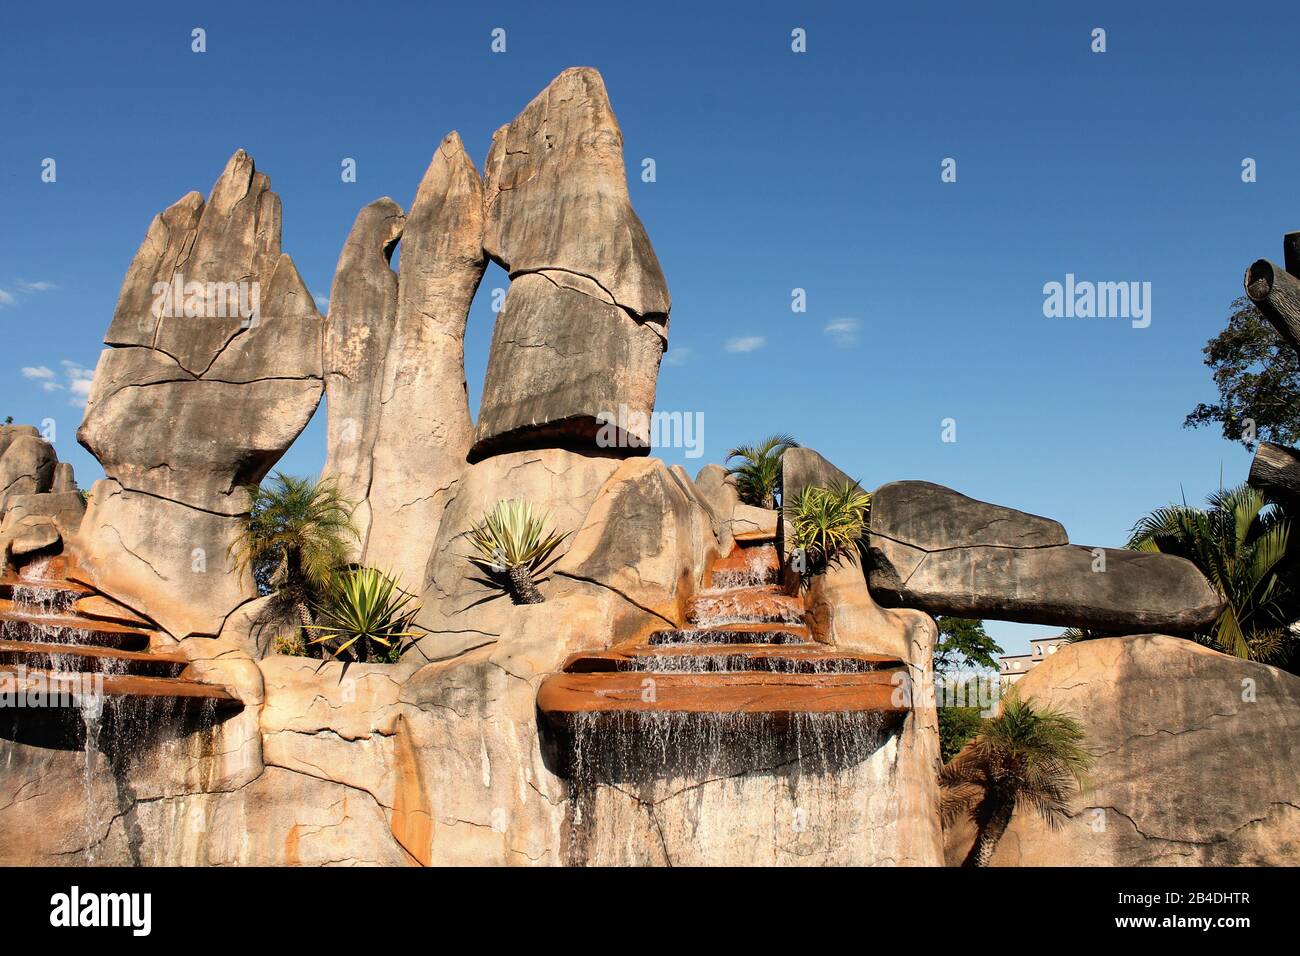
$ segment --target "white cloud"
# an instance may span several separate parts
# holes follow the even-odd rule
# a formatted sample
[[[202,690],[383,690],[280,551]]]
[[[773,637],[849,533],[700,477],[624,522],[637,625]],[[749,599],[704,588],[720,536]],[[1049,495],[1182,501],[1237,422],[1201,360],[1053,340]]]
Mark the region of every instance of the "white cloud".
[[[57,287],[52,283],[44,281],[31,282],[24,280],[17,280],[15,287],[16,292],[23,295],[30,295],[53,290]],[[14,292],[0,287],[0,307],[13,306],[18,300]]]
[[[94,374],[93,370],[87,369],[79,364],[68,360],[61,361],[68,378],[67,388],[70,393],[69,404],[75,407],[84,407],[92,387]]]
[[[59,373],[46,366],[22,367],[21,372],[24,377],[40,385],[41,389],[48,393],[65,391],[69,393],[69,404],[79,408],[84,407],[93,383],[94,371],[85,367],[79,363],[69,360],[61,360],[63,382],[59,381]]]
[[[733,353],[747,353],[757,350],[765,345],[765,338],[761,336],[747,336],[745,337],[738,337],[729,339],[725,345],[726,351]]]
[[[851,318],[839,318],[833,320],[825,326],[824,331],[837,345],[848,346],[856,344],[858,340],[858,335],[861,325],[859,320]]]
[[[330,300],[328,296],[318,295],[314,295],[313,298],[318,309],[323,314],[327,314],[329,308]]]
[[[671,366],[681,366],[687,363],[694,355],[693,349],[687,346],[677,346],[669,349],[666,354],[662,363]]]

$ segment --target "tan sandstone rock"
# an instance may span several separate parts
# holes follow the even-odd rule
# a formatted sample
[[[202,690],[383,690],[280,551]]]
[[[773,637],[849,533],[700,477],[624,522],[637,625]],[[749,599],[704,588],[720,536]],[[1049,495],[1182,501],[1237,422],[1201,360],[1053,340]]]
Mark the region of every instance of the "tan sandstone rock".
[[[1300,678],[1269,666],[1237,659],[1177,637],[1146,635],[1091,640],[1065,645],[1016,683],[1022,697],[1071,713],[1084,726],[1085,748],[1096,756],[1089,789],[1075,798],[1069,820],[1056,831],[1025,807],[1017,810],[991,861],[994,866],[1270,866],[1300,864]],[[961,820],[946,833],[948,864],[960,865],[974,838],[970,820]]]
[[[471,459],[528,447],[590,447],[608,439],[626,455],[647,450],[658,366],[666,343],[670,299],[660,265],[629,200],[622,157],[622,137],[599,72],[587,67],[565,70],[509,124],[496,132],[485,168],[485,250],[511,275],[512,287],[496,323]],[[612,438],[601,439],[600,422],[618,422]]]
[[[322,393],[321,319],[291,259],[280,251],[281,202],[242,149],[230,159],[207,200],[192,192],[155,218],[126,275],[77,439],[99,460],[107,474],[81,528],[79,562],[88,584],[149,616],[174,636],[218,633],[225,616],[252,592],[250,579],[231,574],[227,550],[249,503],[241,486],[260,482],[310,419]]]

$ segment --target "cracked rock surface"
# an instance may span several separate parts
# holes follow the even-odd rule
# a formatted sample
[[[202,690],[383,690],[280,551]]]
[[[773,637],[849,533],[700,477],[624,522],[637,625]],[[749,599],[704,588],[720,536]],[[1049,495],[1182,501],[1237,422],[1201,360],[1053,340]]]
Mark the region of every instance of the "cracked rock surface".
[[[1162,631],[1184,634],[1215,620],[1223,603],[1194,564],[1175,555],[1070,545],[1062,526],[1055,521],[973,499],[939,485],[918,480],[884,484],[873,494],[868,554],[869,582],[876,599],[889,607],[910,607],[937,614],[1096,629],[1113,632]]]
[[[1056,831],[1030,811],[1018,809],[991,862],[996,866],[1139,866],[1162,865],[1223,866],[1292,865],[1300,864],[1300,678],[1268,666],[1231,657],[1180,638],[1157,635],[1095,639],[1063,646],[1016,683],[1023,696],[1072,714],[1084,726],[1085,748],[1096,756],[1091,787],[1075,799],[1068,822]],[[948,863],[959,864],[973,842],[974,827],[964,819],[946,833]]]
[[[598,71],[576,67],[562,72],[509,124],[496,131],[484,170],[484,248],[508,273],[513,283],[495,327],[471,460],[506,451],[538,447],[594,448],[599,416],[627,411],[625,456],[649,438],[648,426],[631,420],[653,410],[658,366],[666,345],[670,298],[659,262],[629,199],[622,154],[622,136]]]
[[[148,607],[152,618],[175,637],[219,633],[224,616],[251,593],[251,582],[229,573],[227,548],[249,503],[241,485],[260,482],[306,425],[322,396],[321,317],[291,258],[280,251],[281,201],[243,149],[233,155],[206,200],[192,192],[156,217],[129,268],[101,355],[77,440],[101,462],[107,478],[95,486],[82,533],[81,568],[91,585],[134,608]]]

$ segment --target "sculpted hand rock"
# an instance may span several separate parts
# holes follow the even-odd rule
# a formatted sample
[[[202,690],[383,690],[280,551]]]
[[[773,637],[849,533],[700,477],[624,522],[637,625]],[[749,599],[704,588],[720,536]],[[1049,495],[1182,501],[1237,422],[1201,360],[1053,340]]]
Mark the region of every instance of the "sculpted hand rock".
[[[100,358],[78,441],[101,462],[107,478],[96,484],[80,537],[82,572],[97,589],[150,615],[173,636],[219,633],[224,616],[251,593],[251,581],[233,573],[227,549],[249,504],[240,486],[261,481],[310,419],[322,393],[321,318],[290,257],[280,252],[281,214],[279,199],[242,149],[229,159],[207,202],[192,192],[155,218],[128,271]]]

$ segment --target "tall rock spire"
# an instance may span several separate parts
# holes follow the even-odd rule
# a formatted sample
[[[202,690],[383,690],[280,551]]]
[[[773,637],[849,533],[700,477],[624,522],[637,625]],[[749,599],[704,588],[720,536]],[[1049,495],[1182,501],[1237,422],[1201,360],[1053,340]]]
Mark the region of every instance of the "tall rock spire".
[[[617,443],[629,453],[647,450],[659,363],[665,346],[671,300],[659,262],[629,199],[622,156],[622,137],[600,74],[592,68],[572,68],[561,73],[512,122],[495,133],[485,168],[485,250],[509,272],[512,284],[495,328],[471,460],[510,450],[543,447],[595,448],[606,416],[618,417]]]

